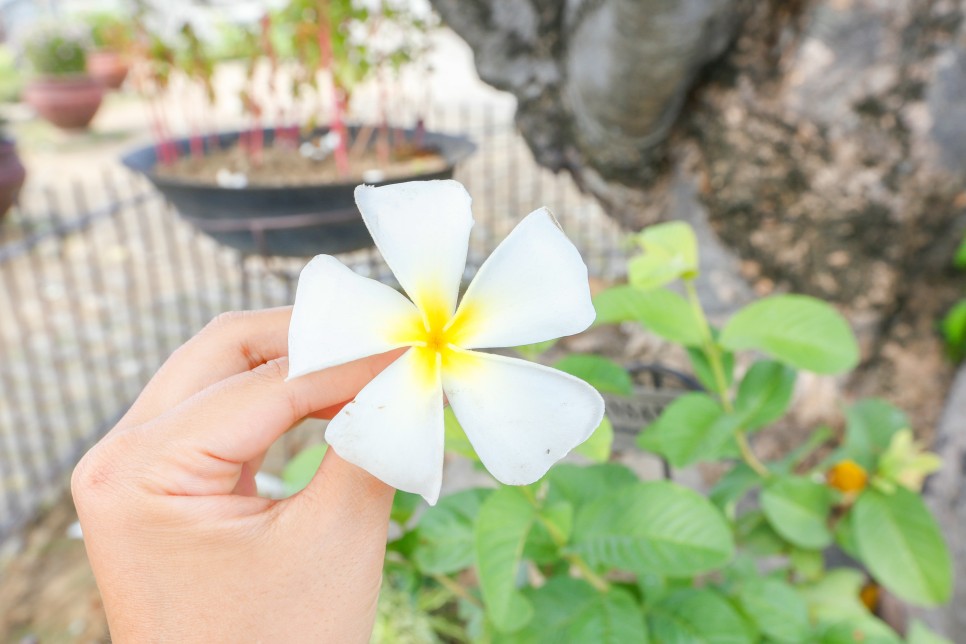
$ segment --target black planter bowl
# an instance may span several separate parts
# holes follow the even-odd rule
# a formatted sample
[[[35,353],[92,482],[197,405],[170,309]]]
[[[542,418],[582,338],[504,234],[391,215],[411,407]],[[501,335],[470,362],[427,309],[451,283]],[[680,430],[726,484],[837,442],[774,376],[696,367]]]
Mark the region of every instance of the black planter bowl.
[[[145,175],[185,219],[220,243],[246,253],[300,257],[347,252],[371,246],[372,240],[354,203],[353,192],[359,181],[295,186],[254,186],[235,189],[173,177],[159,176],[155,171],[158,160],[155,146],[147,146],[132,151],[121,158],[124,165]],[[467,138],[425,131],[422,136],[422,146],[441,155],[448,165],[442,170],[392,178],[375,184],[380,185],[409,181],[451,178],[456,164],[475,150],[475,145]],[[233,146],[240,137],[240,131],[218,134],[218,145],[223,149]],[[189,154],[189,138],[172,141],[180,154]],[[273,143],[274,130],[264,130],[264,143],[267,147]],[[415,137],[415,130],[402,130],[407,141]],[[353,137],[360,128],[350,127]]]

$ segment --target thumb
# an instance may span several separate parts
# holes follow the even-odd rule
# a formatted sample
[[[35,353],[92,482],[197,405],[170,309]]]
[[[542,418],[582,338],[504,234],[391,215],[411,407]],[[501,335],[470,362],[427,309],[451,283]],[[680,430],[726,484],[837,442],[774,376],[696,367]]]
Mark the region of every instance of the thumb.
[[[279,521],[283,530],[288,530],[294,539],[285,543],[300,550],[302,565],[318,572],[317,582],[339,589],[330,599],[326,607],[329,614],[339,616],[358,627],[359,633],[366,632],[358,641],[368,641],[376,615],[386,549],[389,517],[395,490],[358,467],[340,458],[333,449],[328,449],[319,469],[310,484],[298,494],[281,503]]]
[[[385,535],[388,525],[395,489],[370,474],[361,468],[343,459],[330,447],[327,451],[317,472],[306,488],[289,500],[292,506],[291,511],[302,517],[300,522],[318,527],[320,521],[331,527],[333,519],[337,519],[337,524],[359,535],[381,533]],[[386,544],[384,535],[378,546],[382,550]]]

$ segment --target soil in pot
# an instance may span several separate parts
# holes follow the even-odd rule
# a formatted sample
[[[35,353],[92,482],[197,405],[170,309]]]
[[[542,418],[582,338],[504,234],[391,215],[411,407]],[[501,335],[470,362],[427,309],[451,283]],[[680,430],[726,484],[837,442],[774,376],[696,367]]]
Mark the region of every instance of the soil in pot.
[[[25,179],[26,173],[16,152],[14,141],[0,139],[0,218],[1,220],[16,200]]]
[[[118,52],[104,49],[88,52],[86,65],[88,73],[96,81],[108,89],[117,89],[121,87],[129,71],[129,65],[123,56]]]
[[[171,164],[158,166],[156,172],[158,176],[205,184],[219,185],[218,177],[227,173],[244,175],[247,186],[281,187],[317,185],[337,182],[376,183],[411,176],[440,172],[449,165],[446,159],[434,151],[407,144],[393,147],[388,164],[383,163],[376,151],[371,148],[349,156],[350,171],[348,176],[340,176],[332,153],[319,160],[305,156],[292,146],[279,145],[263,148],[259,163],[238,144],[227,149],[209,151],[203,156],[183,156]]]
[[[102,86],[90,76],[86,75],[38,78],[32,81],[24,88],[24,100],[44,118],[56,126],[66,129],[78,129],[87,127],[95,116],[102,102],[104,91]]]

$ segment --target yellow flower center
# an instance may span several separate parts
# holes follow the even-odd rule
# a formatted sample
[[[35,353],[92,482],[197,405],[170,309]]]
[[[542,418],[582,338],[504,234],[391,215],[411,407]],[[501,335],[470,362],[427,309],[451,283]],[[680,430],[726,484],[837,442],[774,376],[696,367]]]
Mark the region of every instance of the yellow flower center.
[[[410,345],[416,354],[420,381],[427,385],[435,385],[438,381],[438,369],[441,367],[449,370],[458,368],[473,361],[471,356],[459,350],[460,341],[469,325],[473,323],[474,316],[466,306],[451,317],[446,299],[434,291],[427,290],[413,299],[421,315],[408,320],[398,328],[395,339],[400,343]]]

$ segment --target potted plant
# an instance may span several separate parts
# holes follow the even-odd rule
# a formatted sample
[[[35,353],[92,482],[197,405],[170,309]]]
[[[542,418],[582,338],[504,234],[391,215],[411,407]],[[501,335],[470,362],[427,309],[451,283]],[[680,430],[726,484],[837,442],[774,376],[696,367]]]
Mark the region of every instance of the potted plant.
[[[354,206],[352,191],[360,182],[375,184],[450,177],[456,164],[475,148],[466,138],[426,132],[420,119],[410,128],[390,127],[388,86],[389,76],[420,53],[427,24],[397,5],[383,1],[367,8],[349,0],[291,0],[283,9],[265,17],[239,38],[238,56],[244,61],[246,77],[238,92],[249,127],[239,132],[213,132],[213,63],[207,49],[189,26],[181,31],[175,44],[164,43],[156,36],[145,37],[135,84],[150,104],[156,145],[132,151],[122,161],[129,167],[145,174],[188,220],[220,242],[246,252],[293,256],[343,252],[368,246],[372,242]],[[381,117],[375,122],[349,126],[347,118],[353,88],[368,78],[381,84]],[[170,136],[171,115],[164,112],[173,102],[192,132],[179,140]],[[167,83],[174,69],[190,82]],[[170,91],[181,91],[177,101],[156,100]],[[395,39],[376,37],[380,28],[392,29]],[[394,44],[379,49],[371,43],[390,41]]]
[[[130,20],[111,12],[100,12],[87,15],[85,19],[90,28],[93,47],[87,54],[87,72],[104,86],[111,89],[117,89],[121,87],[129,71],[127,53],[131,46],[133,38],[132,24]]]
[[[4,217],[9,209],[17,200],[26,176],[26,171],[18,156],[14,139],[6,132],[5,123],[0,118],[0,221]]]
[[[103,99],[103,87],[86,72],[86,37],[78,30],[57,25],[47,25],[36,30],[26,39],[24,54],[35,76],[27,85],[24,91],[24,100],[44,118],[56,126],[67,129],[86,128],[94,117]]]

